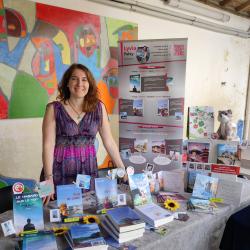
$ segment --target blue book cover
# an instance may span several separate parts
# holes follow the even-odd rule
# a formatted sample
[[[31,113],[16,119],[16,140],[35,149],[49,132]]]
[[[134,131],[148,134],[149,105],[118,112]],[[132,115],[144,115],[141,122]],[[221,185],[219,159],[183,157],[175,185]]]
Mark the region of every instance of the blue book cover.
[[[22,248],[24,250],[32,250],[36,249],[49,250],[58,250],[57,245],[55,237],[53,233],[41,233],[43,232],[36,234],[30,234],[24,235],[23,239]]]
[[[69,184],[71,185],[61,185],[57,186],[57,205],[60,211],[60,212],[62,219],[67,218],[74,217],[78,217],[83,215],[83,204],[82,193],[81,189],[74,184]]]
[[[129,175],[129,184],[134,205],[135,206],[146,204],[152,202],[152,197],[150,191],[149,183],[147,175],[143,173],[138,173],[140,174]]]
[[[236,143],[235,145],[229,144],[217,144],[217,163],[221,164],[230,165],[240,165],[240,162],[238,156],[238,149]]]
[[[132,225],[143,223],[143,222],[138,215],[134,210],[127,206],[123,207],[120,207],[107,211],[107,216],[111,219],[113,223],[120,227]]]
[[[44,229],[43,208],[42,199],[40,198],[38,193],[32,192],[34,193],[14,194],[13,197],[13,210],[14,224],[16,232],[16,234],[18,234],[23,231],[38,230],[42,230]]]
[[[106,244],[101,234],[99,227],[96,223],[92,223],[90,224],[84,224],[72,225],[70,229],[70,233],[72,240],[74,249],[75,248],[88,247],[102,245],[106,245]]]
[[[107,178],[96,178],[95,181],[95,187],[97,202],[97,211],[99,210],[112,208],[116,206],[117,206],[117,199],[118,195],[117,188],[117,180],[115,179],[112,180]]]
[[[192,195],[194,197],[202,199],[206,199],[208,200],[211,198],[215,197],[218,185],[218,178],[216,178],[200,174],[197,174],[196,177]]]

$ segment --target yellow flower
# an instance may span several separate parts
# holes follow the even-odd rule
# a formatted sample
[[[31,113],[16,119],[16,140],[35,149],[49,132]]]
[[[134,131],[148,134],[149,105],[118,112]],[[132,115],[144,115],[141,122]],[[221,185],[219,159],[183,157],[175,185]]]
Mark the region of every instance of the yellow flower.
[[[93,215],[88,215],[83,217],[83,222],[86,224],[96,223],[99,224],[100,222],[99,218],[97,216]]]
[[[171,199],[167,199],[164,203],[164,207],[167,209],[171,211],[176,211],[180,206],[180,204],[175,200]]]
[[[53,230],[54,234],[57,236],[65,234],[68,230],[68,228],[66,227],[59,227],[61,228],[54,227]]]

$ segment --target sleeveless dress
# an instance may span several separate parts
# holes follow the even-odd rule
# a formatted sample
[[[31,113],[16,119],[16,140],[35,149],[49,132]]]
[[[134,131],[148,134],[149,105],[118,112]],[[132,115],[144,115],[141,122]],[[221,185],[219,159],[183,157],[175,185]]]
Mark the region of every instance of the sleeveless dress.
[[[94,180],[98,175],[98,169],[97,165],[96,152],[94,144],[98,130],[102,122],[102,108],[100,100],[94,112],[87,112],[78,124],[71,118],[61,103],[57,101],[53,102],[56,124],[56,140],[54,152],[53,173],[53,178],[55,187],[58,185],[70,184],[74,181],[76,181],[77,174],[85,174],[91,176],[90,189],[94,191]]]

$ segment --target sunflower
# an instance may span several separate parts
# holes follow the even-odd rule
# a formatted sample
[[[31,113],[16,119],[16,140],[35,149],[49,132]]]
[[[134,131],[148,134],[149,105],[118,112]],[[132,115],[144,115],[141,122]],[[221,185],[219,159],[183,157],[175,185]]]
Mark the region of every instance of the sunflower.
[[[58,227],[54,227],[53,230],[54,234],[57,236],[65,234],[68,230],[68,228],[66,227],[62,227],[56,228]]]
[[[180,204],[175,200],[171,199],[167,199],[164,203],[164,207],[167,209],[171,211],[176,211],[180,206]]]
[[[97,216],[93,215],[88,215],[83,217],[83,222],[86,224],[96,223],[99,224],[100,222],[100,220]]]

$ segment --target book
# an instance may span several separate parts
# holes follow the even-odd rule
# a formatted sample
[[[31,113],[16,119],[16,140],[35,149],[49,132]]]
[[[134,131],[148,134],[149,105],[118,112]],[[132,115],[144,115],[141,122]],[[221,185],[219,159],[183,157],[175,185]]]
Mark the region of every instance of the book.
[[[56,241],[56,239],[53,233],[49,232],[40,232],[36,234],[26,234],[23,236],[22,249],[25,250],[37,249],[48,250],[56,250],[58,249]]]
[[[115,208],[111,210],[107,211],[107,219],[110,220],[115,229],[119,232],[126,232],[132,230],[134,230],[140,228],[144,228],[145,226],[145,224],[134,210],[127,206],[125,206],[123,207]]]
[[[183,202],[187,201],[187,198],[182,195],[178,193],[168,192],[162,192],[161,190],[157,196],[157,203],[163,203],[168,199],[170,199],[175,200],[179,202]]]
[[[208,199],[215,197],[217,191],[218,183],[218,178],[216,178],[208,176],[201,174],[197,174],[192,194],[193,197],[203,199]]]
[[[109,209],[114,207],[117,206],[118,200],[117,181],[117,179],[113,179],[113,180],[106,178],[96,178],[95,181],[95,187],[97,203],[97,211],[101,211],[103,209]]]
[[[43,230],[44,228],[43,208],[42,199],[40,198],[38,193],[34,192],[30,193],[16,194],[13,195],[13,212],[15,230],[17,235],[23,231],[38,230]]]
[[[238,147],[237,145],[225,144],[217,144],[217,163],[221,164],[230,165],[235,165],[240,166],[240,163],[238,155]]]
[[[91,176],[89,175],[77,174],[76,183],[76,185],[80,188],[88,190],[90,189],[90,184]]]
[[[149,203],[151,204],[147,204],[135,207],[135,210],[141,217],[145,222],[154,227],[158,227],[163,225],[169,222],[173,221],[174,217],[170,212],[163,208],[153,203]]]
[[[72,244],[71,248],[80,250],[81,249],[87,250],[88,249],[107,249],[108,246],[107,246],[105,241],[101,234],[99,227],[96,223],[93,223],[89,224],[84,224],[72,225],[70,229],[69,240]]]
[[[163,179],[163,189],[164,191],[177,192],[184,192],[184,176],[185,172],[180,169],[174,169],[176,170],[166,171],[162,171]]]
[[[112,223],[111,223],[107,217],[108,216],[103,216],[101,220],[101,225],[108,234],[120,244],[131,240],[136,239],[143,236],[144,231],[145,233],[145,228],[141,228],[134,230],[129,231],[121,233],[120,233],[114,228]]]
[[[191,162],[199,162],[208,163],[209,155],[209,153],[210,143],[204,142],[192,142],[188,141],[187,146],[187,160]]]
[[[82,192],[80,188],[79,188],[74,184],[71,184],[67,185],[58,185],[57,188],[57,205],[60,211],[61,216],[62,220],[69,218],[75,217],[79,217],[83,216],[83,205]]]
[[[205,106],[194,106],[189,108],[188,121],[188,139],[206,138],[210,138],[214,131],[214,114],[213,107]]]
[[[131,192],[131,194],[134,206],[142,205],[144,204],[151,203],[152,201],[152,197],[150,192],[149,181],[147,175],[144,173],[138,173],[140,174],[129,175],[129,184]]]

